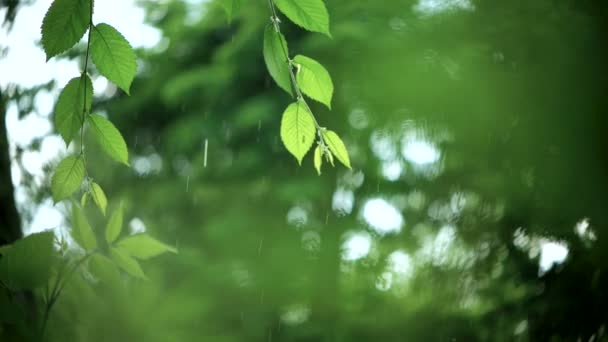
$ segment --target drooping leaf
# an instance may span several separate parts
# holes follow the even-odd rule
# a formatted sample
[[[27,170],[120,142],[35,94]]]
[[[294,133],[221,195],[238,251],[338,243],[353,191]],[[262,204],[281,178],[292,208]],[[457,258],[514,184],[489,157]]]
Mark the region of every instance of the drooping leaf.
[[[303,93],[307,95],[311,98],[324,104],[331,109],[331,102],[334,88],[332,80],[326,69],[318,62],[310,58],[298,54],[294,59],[294,63],[296,64],[298,69],[297,74],[297,81]]]
[[[92,195],[94,201],[101,211],[105,217],[107,205],[107,198],[103,190],[97,183],[93,182],[91,184],[91,197]]]
[[[281,138],[287,150],[296,157],[300,165],[303,158],[311,147],[314,141],[316,131],[314,119],[306,104],[302,101],[298,101],[289,105],[283,114],[281,124],[280,132]]]
[[[51,58],[65,51],[73,46],[82,38],[88,27],[90,22],[91,6],[92,0],[54,0],[44,17],[41,29],[42,37],[41,42],[46,54],[47,61]]]
[[[123,220],[123,209],[120,205],[112,214],[109,219],[105,231],[105,235],[106,241],[110,244],[115,241],[120,234],[122,228]]]
[[[113,261],[121,268],[129,274],[135,277],[146,280],[147,278],[145,275],[138,262],[133,258],[125,251],[120,248],[110,247],[110,254]]]
[[[72,206],[72,236],[77,243],[83,248],[87,251],[92,251],[97,247],[97,243],[95,235],[90,225],[81,209],[74,203]]]
[[[120,132],[110,121],[99,115],[94,114],[89,116],[90,126],[94,134],[96,140],[100,145],[101,147],[111,158],[128,166],[128,153],[127,146]]]
[[[331,152],[343,164],[350,169],[351,168],[349,155],[345,145],[341,139],[336,133],[332,131],[327,130],[322,133],[325,142],[329,148]]]
[[[84,74],[82,76],[71,79],[60,94],[54,112],[54,122],[56,128],[68,146],[83,124],[85,116],[91,109],[91,102],[93,95],[93,87],[90,79],[88,75]],[[85,93],[86,95],[86,106],[85,103]]]
[[[319,175],[321,175],[322,155],[321,147],[319,146],[317,146],[314,152],[314,166],[317,171]]]
[[[91,33],[91,54],[92,60],[100,73],[114,83],[129,95],[131,85],[137,70],[137,65],[135,52],[129,43],[120,32],[110,25],[102,23],[94,26]]]
[[[56,260],[53,247],[54,234],[51,232],[44,232],[40,233],[35,233],[16,241],[11,247],[4,252],[0,262],[0,278],[6,285],[15,290],[26,289],[34,289],[46,284],[50,277],[53,265]]]
[[[104,282],[111,284],[115,284],[120,282],[120,274],[114,262],[107,257],[103,255],[99,254],[95,254],[90,257],[89,262],[89,269],[92,274],[97,278]]]
[[[147,234],[138,234],[129,236],[121,240],[116,245],[128,253],[132,256],[139,259],[147,259],[161,254],[167,252],[177,253],[177,250],[173,247],[165,244],[151,237]]]
[[[79,189],[85,175],[85,167],[83,158],[80,156],[68,156],[60,162],[56,168],[51,180],[51,189],[54,201],[56,203],[72,195],[75,191]]]
[[[231,22],[233,17],[235,14],[240,8],[241,4],[241,0],[221,0],[221,3],[226,13],[228,20],[228,22]]]
[[[274,0],[280,11],[296,24],[310,31],[322,33],[330,37],[331,37],[329,29],[329,16],[323,0]]]
[[[85,208],[88,200],[88,196],[89,196],[88,192],[84,192],[81,197],[80,204],[82,208]]]
[[[280,87],[293,96],[290,72],[289,70],[290,66],[287,58],[288,54],[288,46],[283,35],[279,32],[276,32],[272,25],[268,25],[265,30],[264,34],[263,53],[266,66],[271,76]]]

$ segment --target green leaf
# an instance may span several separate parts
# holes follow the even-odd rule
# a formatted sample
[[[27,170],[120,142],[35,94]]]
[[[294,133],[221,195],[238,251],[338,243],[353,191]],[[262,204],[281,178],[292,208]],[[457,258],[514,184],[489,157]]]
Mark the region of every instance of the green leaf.
[[[101,211],[105,217],[107,205],[107,198],[103,190],[97,183],[93,182],[91,184],[91,197],[92,195],[94,201]]]
[[[107,257],[103,255],[99,254],[95,254],[90,257],[89,262],[89,270],[94,276],[102,281],[106,282],[110,284],[115,284],[120,282],[120,275],[119,271],[113,261]]]
[[[331,102],[334,88],[332,80],[326,69],[318,62],[310,58],[298,54],[294,59],[298,69],[296,78],[301,90],[311,98],[324,104],[331,109]]]
[[[87,251],[92,251],[97,247],[97,243],[95,235],[82,210],[74,203],[72,206],[72,236],[77,243]]]
[[[92,60],[100,73],[114,83],[129,95],[130,87],[136,73],[137,69],[136,55],[128,41],[123,36],[123,35],[110,25],[102,23],[94,26],[91,33],[91,54]]]
[[[88,193],[86,192],[84,192],[81,197],[80,204],[82,208],[85,208],[88,200]]]
[[[68,156],[60,162],[56,168],[51,180],[51,189],[54,201],[56,203],[72,195],[75,191],[79,189],[85,175],[85,167],[83,157]]]
[[[296,157],[300,166],[304,156],[311,147],[314,141],[316,130],[314,120],[306,104],[302,101],[298,101],[289,105],[283,114],[281,124],[280,133],[283,143],[289,152]]]
[[[293,96],[290,72],[289,62],[287,58],[288,54],[288,46],[283,35],[279,32],[276,32],[273,25],[268,25],[265,30],[264,34],[263,53],[265,63],[270,74],[277,84],[288,93]]]
[[[241,6],[241,0],[221,0],[221,3],[223,7],[226,12],[228,18],[228,22],[231,22],[234,15],[240,8]]]
[[[322,133],[325,142],[329,148],[331,152],[335,155],[340,162],[350,169],[351,168],[349,155],[345,145],[341,139],[336,133],[332,131],[327,130]]]
[[[15,242],[10,249],[7,249],[0,260],[0,278],[6,285],[15,290],[24,289],[34,289],[46,284],[50,277],[55,258],[53,246],[54,236],[53,232],[43,232],[29,235]]]
[[[329,30],[329,16],[323,0],[274,0],[279,10],[283,13],[292,21],[296,24],[310,31],[322,33],[330,37],[331,37]]]
[[[176,249],[157,240],[151,237],[147,234],[138,234],[129,236],[121,240],[116,245],[128,253],[132,256],[139,259],[147,259],[161,254],[167,252],[177,253]]]
[[[70,143],[83,124],[85,113],[89,112],[91,108],[91,100],[93,96],[93,87],[90,78],[85,73],[82,76],[71,79],[60,94],[54,112],[54,120],[55,126],[67,145]],[[84,104],[86,92],[86,106]]]
[[[317,171],[319,175],[321,175],[322,155],[321,147],[319,146],[317,146],[314,152],[314,166]]]
[[[120,205],[112,214],[109,219],[106,227],[105,234],[106,241],[110,244],[115,241],[120,234],[122,228],[123,220],[123,209]]]
[[[47,61],[51,58],[65,51],[73,46],[82,38],[88,27],[90,22],[91,6],[92,0],[54,0],[44,18],[41,29],[42,37],[41,41],[47,57]]]
[[[89,118],[90,126],[94,134],[96,140],[100,145],[101,147],[111,158],[128,166],[128,152],[126,144],[120,132],[110,121],[99,115],[90,115]]]
[[[113,261],[121,268],[129,274],[135,277],[146,280],[147,278],[145,275],[138,262],[134,259],[125,251],[120,248],[115,248],[110,248],[110,254]]]

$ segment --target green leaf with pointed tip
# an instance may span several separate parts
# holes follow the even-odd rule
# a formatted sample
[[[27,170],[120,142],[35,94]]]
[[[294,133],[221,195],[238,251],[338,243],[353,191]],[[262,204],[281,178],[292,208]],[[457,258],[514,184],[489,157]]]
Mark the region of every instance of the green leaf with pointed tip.
[[[331,152],[343,164],[350,169],[351,168],[349,155],[345,145],[339,136],[335,132],[327,130],[322,133],[325,142],[329,148]]]
[[[123,209],[120,205],[112,214],[109,219],[106,227],[105,234],[106,241],[110,244],[115,241],[120,234],[122,228],[123,220]]]
[[[92,195],[94,201],[101,211],[105,217],[107,205],[107,198],[103,190],[97,183],[93,182],[91,184],[91,197]]]
[[[41,29],[42,38],[41,40],[43,48],[46,54],[47,61],[51,58],[67,50],[76,44],[82,38],[88,27],[90,22],[91,6],[92,0],[54,0],[44,17]]]
[[[298,69],[296,78],[302,92],[311,98],[324,104],[331,109],[331,104],[334,88],[332,80],[326,69],[318,62],[310,58],[298,54],[294,59],[294,63],[296,64]]]
[[[51,180],[51,189],[54,201],[56,203],[72,195],[75,191],[79,189],[85,175],[85,167],[83,157],[68,156],[60,162],[56,168]]]
[[[89,112],[91,108],[91,102],[93,95],[93,87],[90,79],[88,75],[84,74],[83,76],[71,79],[61,92],[55,107],[54,116],[55,127],[60,134],[68,146],[83,124],[85,113]],[[86,106],[85,103],[85,92],[86,94]]]
[[[50,278],[53,265],[56,259],[53,247],[54,235],[52,232],[44,232],[40,233],[35,233],[18,240],[12,245],[10,249],[5,250],[0,261],[0,280],[13,290],[30,289],[34,289],[45,285]]]
[[[279,32],[276,32],[273,25],[268,25],[265,30],[264,34],[263,53],[265,63],[270,74],[279,87],[280,87],[293,96],[290,72],[289,69],[289,63],[287,58],[288,54],[288,46],[283,35]]]
[[[95,254],[90,257],[89,262],[89,269],[92,274],[97,278],[106,283],[111,284],[116,284],[120,282],[120,275],[119,271],[113,261],[107,257],[103,255],[99,254]]]
[[[120,248],[116,248],[112,247],[110,250],[110,254],[113,261],[121,268],[129,274],[135,277],[146,280],[147,278],[145,275],[138,262],[133,258],[125,251]]]
[[[135,52],[129,43],[120,32],[110,25],[102,23],[94,26],[91,33],[90,51],[92,60],[100,73],[128,94],[130,93],[130,87],[137,70],[137,64]]]
[[[240,8],[241,4],[241,0],[221,0],[221,4],[223,7],[225,11],[228,18],[228,22],[231,22],[234,15]]]
[[[84,192],[81,197],[80,204],[82,208],[85,208],[88,200],[88,193],[86,192]]]
[[[89,116],[90,126],[94,134],[94,137],[101,147],[111,158],[128,166],[128,152],[126,144],[120,132],[110,121],[99,115],[94,114]]]
[[[317,146],[314,152],[314,166],[317,171],[319,175],[321,175],[322,155],[321,147],[319,146]]]
[[[274,0],[279,10],[293,22],[298,25],[310,31],[322,33],[330,37],[331,37],[329,29],[329,16],[323,0]]]
[[[129,236],[119,241],[116,245],[134,257],[140,259],[146,259],[168,252],[177,253],[177,249],[171,246],[165,244],[151,237],[147,234],[138,234]]]
[[[72,204],[72,229],[71,233],[74,240],[83,248],[87,251],[92,251],[97,247],[97,243],[95,235],[90,225],[81,209],[76,204]]]
[[[295,156],[301,166],[302,159],[311,147],[314,141],[316,131],[314,119],[306,104],[302,101],[298,101],[289,105],[283,114],[281,124],[280,133],[283,143],[288,151]]]

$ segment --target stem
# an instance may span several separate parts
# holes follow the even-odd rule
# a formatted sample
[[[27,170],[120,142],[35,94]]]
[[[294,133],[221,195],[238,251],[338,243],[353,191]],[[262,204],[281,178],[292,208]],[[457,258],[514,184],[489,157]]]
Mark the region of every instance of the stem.
[[[87,44],[83,70],[81,78],[82,77],[84,81],[84,86],[82,118],[82,122],[80,136],[80,154],[82,155],[86,179],[89,179],[89,177],[86,165],[86,158],[84,148],[84,125],[86,120],[87,110],[87,84],[86,79],[88,64],[90,50],[91,34],[94,27],[92,19],[93,13],[93,8],[94,2],[91,0],[90,7],[88,31]],[[87,184],[88,187],[88,181]]]

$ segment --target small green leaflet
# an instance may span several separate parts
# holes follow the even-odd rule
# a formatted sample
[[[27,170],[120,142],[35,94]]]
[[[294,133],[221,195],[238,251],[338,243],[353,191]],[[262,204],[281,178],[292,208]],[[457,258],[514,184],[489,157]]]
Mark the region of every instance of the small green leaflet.
[[[288,54],[288,47],[284,37],[280,32],[276,32],[273,25],[268,25],[265,29],[264,35],[263,52],[265,63],[270,74],[277,84],[288,93],[293,96],[289,63],[286,56],[286,49]]]
[[[85,208],[88,200],[88,193],[86,192],[84,192],[81,197],[81,199],[80,204],[82,208]]]
[[[92,195],[94,201],[101,211],[105,217],[107,205],[107,198],[103,190],[97,183],[93,182],[92,181],[90,191],[91,189],[91,197]]]
[[[93,96],[93,87],[90,79],[88,75],[84,74],[80,77],[71,79],[60,94],[54,112],[54,125],[68,146],[73,138],[82,126],[85,114],[89,112],[91,108],[91,100]],[[86,107],[83,102],[85,97],[86,92]]]
[[[331,102],[334,88],[332,80],[326,69],[318,62],[310,58],[298,54],[293,60],[297,67],[297,81],[302,91],[311,98],[324,104],[331,109]]]
[[[32,234],[16,241],[10,248],[3,252],[3,256],[0,260],[0,280],[13,290],[30,289],[34,289],[45,285],[51,276],[52,267],[56,259],[54,253],[53,245],[54,235],[52,232],[44,232]]]
[[[145,275],[138,262],[134,259],[125,251],[120,248],[110,247],[110,255],[113,261],[121,268],[129,274],[135,277],[146,280],[147,278]]]
[[[132,256],[139,259],[147,259],[168,252],[177,253],[176,249],[157,240],[151,237],[147,234],[138,234],[129,236],[117,242],[116,246],[127,252]]]
[[[92,251],[97,247],[97,243],[95,235],[82,210],[75,203],[72,206],[72,231],[71,231],[73,239],[83,248],[88,251]]]
[[[331,37],[329,29],[329,16],[323,0],[274,0],[279,10],[283,13],[292,21],[296,24],[310,31],[322,33],[330,37]]]
[[[314,141],[316,130],[314,120],[306,104],[302,101],[298,101],[289,105],[283,114],[281,124],[280,133],[283,143],[288,151],[295,156],[301,166],[302,159],[311,147]]]
[[[226,14],[228,18],[228,22],[231,22],[234,15],[240,8],[241,4],[241,0],[220,0],[223,7],[226,12]]]
[[[123,211],[122,206],[119,206],[112,214],[109,219],[105,231],[105,235],[106,241],[110,244],[115,241],[120,234],[122,228],[123,220]]]
[[[46,54],[47,61],[51,58],[67,50],[76,44],[83,36],[89,26],[92,0],[54,0],[44,18],[41,29],[42,37],[41,42]]]
[[[350,169],[351,168],[349,155],[345,145],[341,139],[336,133],[332,131],[326,130],[322,134],[324,140],[330,150],[336,157],[340,162]]]
[[[75,191],[79,189],[85,175],[85,167],[83,157],[68,156],[60,162],[56,168],[51,180],[51,189],[54,201],[56,203],[72,195]]]
[[[90,126],[94,134],[96,140],[104,151],[113,159],[128,166],[128,152],[126,144],[122,136],[118,130],[110,121],[99,115],[89,115]]]
[[[314,166],[317,171],[319,175],[321,175],[322,155],[321,147],[319,145],[315,148],[314,155]]]
[[[105,256],[100,254],[95,254],[90,257],[89,262],[89,269],[92,274],[97,278],[104,282],[111,284],[115,284],[120,282],[120,274],[117,268],[112,260]]]
[[[123,36],[123,35],[110,25],[104,23],[93,26],[91,34],[91,54],[92,60],[100,73],[114,83],[129,95],[130,87],[136,73],[137,69],[136,55],[128,41]]]

